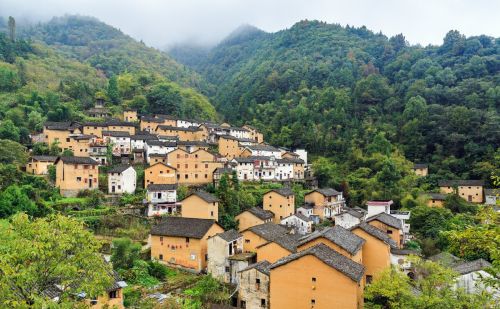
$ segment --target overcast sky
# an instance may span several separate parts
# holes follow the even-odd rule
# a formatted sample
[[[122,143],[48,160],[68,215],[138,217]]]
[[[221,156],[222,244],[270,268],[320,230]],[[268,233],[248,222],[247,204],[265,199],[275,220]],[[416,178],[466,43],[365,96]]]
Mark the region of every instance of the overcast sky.
[[[447,31],[456,29],[468,36],[482,34],[500,37],[500,0],[313,0],[134,0],[0,0],[0,15],[5,16],[11,15],[19,19],[26,18],[46,20],[52,17],[67,14],[76,14],[93,16],[120,29],[133,37],[153,46],[158,47],[187,42],[195,42],[201,44],[212,44],[218,41],[241,24],[251,24],[269,32],[273,32],[286,28],[303,19],[316,19],[328,22],[360,26],[364,25],[376,32],[380,31],[389,36],[402,32],[411,44],[440,44]]]

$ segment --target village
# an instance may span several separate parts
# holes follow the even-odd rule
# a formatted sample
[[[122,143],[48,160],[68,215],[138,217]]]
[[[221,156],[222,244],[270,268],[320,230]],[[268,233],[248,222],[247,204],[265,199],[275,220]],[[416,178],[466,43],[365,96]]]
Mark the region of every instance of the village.
[[[154,220],[147,241],[153,260],[170,267],[193,273],[206,273],[235,289],[230,303],[237,308],[363,308],[363,289],[392,265],[412,278],[412,257],[420,254],[404,246],[412,237],[410,223],[411,211],[395,210],[391,200],[373,200],[355,207],[348,207],[342,192],[329,188],[319,188],[305,150],[275,147],[266,143],[262,133],[252,126],[234,127],[227,123],[216,123],[176,118],[168,115],[140,115],[134,110],[125,110],[121,119],[112,119],[103,102],[99,100],[88,113],[96,122],[46,122],[40,134],[32,136],[33,140],[62,150],[63,156],[33,155],[25,167],[27,173],[44,177],[53,174],[55,185],[63,197],[77,197],[82,191],[99,190],[111,197],[135,193],[144,188],[142,203],[132,209],[135,215]],[[262,193],[262,205],[244,210],[236,216],[237,228],[225,230],[220,223],[219,198],[205,190],[207,185],[216,187],[224,176],[233,177],[244,183],[272,183],[280,186]],[[480,180],[450,180],[439,182],[440,192],[426,192],[428,207],[442,207],[447,195],[455,192],[466,201],[478,204],[496,205],[497,191],[486,188]],[[490,276],[483,270],[491,265],[483,260],[466,262],[457,260],[453,267],[461,275],[456,284],[471,293],[475,291],[474,283],[481,276]],[[94,306],[115,305],[123,308],[123,294],[121,290],[127,284],[117,277],[117,285]],[[415,164],[413,170],[417,176],[427,176],[429,172],[427,164]],[[291,188],[293,184],[301,184],[305,190],[302,200],[296,200],[296,194]],[[177,191],[180,186],[187,187],[189,191],[180,199]],[[430,258],[438,261],[440,256]]]

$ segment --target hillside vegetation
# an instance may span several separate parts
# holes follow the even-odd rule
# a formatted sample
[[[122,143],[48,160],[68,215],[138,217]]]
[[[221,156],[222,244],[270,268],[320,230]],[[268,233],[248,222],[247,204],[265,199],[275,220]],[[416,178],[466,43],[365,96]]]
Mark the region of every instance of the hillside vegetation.
[[[402,34],[390,38],[364,28],[347,27],[315,21],[301,21],[289,29],[273,33],[266,33],[251,27],[240,29],[208,52],[179,55],[183,48],[177,48],[172,54],[179,60],[189,59],[188,63],[218,88],[212,99],[218,110],[230,121],[240,123],[250,121],[264,132],[267,140],[274,144],[306,148],[313,154],[327,157],[320,166],[329,170],[323,179],[328,184],[338,187],[344,182],[354,184],[360,177],[372,179],[381,171],[370,157],[375,153],[373,143],[383,142],[393,165],[395,152],[414,163],[430,163],[431,176],[427,180],[432,188],[440,178],[470,178],[490,180],[491,173],[499,174],[500,119],[498,113],[500,106],[499,59],[500,39],[482,35],[468,38],[456,31],[449,31],[441,46],[409,46]],[[397,169],[394,176],[403,179],[405,173]],[[202,55],[202,59],[192,59],[198,55]]]

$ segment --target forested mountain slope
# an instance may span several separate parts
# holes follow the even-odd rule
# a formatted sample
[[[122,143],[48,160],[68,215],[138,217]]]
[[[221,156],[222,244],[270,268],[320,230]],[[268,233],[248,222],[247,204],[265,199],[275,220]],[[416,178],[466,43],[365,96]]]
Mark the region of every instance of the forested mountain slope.
[[[382,34],[373,33],[365,28],[346,27],[314,21],[302,21],[290,28],[276,33],[265,33],[252,29],[248,32],[243,31],[222,42],[197,61],[191,60],[192,66],[218,88],[212,100],[220,112],[230,121],[242,122],[250,121],[265,132],[268,140],[275,144],[306,148],[316,154],[329,157],[337,164],[338,178],[345,179],[347,173],[364,165],[353,163],[370,155],[369,145],[378,139],[389,143],[390,151],[398,151],[413,162],[431,162],[431,170],[442,177],[481,178],[488,180],[492,171],[499,171],[500,119],[498,113],[500,106],[500,39],[486,36],[466,37],[455,31],[449,31],[441,46],[409,46],[402,35],[388,38]],[[174,52],[176,59],[183,59]]]

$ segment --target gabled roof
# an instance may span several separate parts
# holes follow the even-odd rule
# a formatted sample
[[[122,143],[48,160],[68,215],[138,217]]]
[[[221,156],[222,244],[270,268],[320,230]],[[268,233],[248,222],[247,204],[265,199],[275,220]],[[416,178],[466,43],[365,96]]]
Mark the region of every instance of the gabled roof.
[[[240,271],[239,270],[240,273],[243,272],[253,269],[255,269],[260,272],[266,275],[269,275],[271,263],[266,260],[265,260],[252,264]]]
[[[177,184],[150,184],[147,186],[147,190],[150,191],[163,191],[176,190],[177,188]]]
[[[214,236],[218,236],[225,240],[225,241],[230,242],[242,237],[243,235],[233,229],[217,234]]]
[[[256,161],[267,161],[272,160],[271,157],[267,156],[251,156],[247,157],[237,157],[233,159],[239,163],[252,163]]]
[[[261,245],[257,246],[257,248],[263,247],[269,244],[274,243],[278,244],[278,245],[292,253],[297,251],[296,250],[297,246],[299,240],[301,236],[300,234],[284,234],[280,236],[279,236],[268,242]]]
[[[210,145],[207,142],[203,141],[177,141],[177,145],[186,146],[196,146],[203,147],[207,147]]]
[[[281,151],[277,148],[273,146],[264,144],[258,144],[254,145],[250,145],[245,147],[253,151],[265,151],[277,152]]]
[[[193,132],[200,131],[199,127],[195,126],[185,127],[180,127],[165,125],[158,125],[156,130],[165,130],[180,131],[184,131]]]
[[[35,155],[31,157],[34,161],[43,161],[52,162],[56,161],[57,157],[57,156],[39,155]]]
[[[215,220],[209,219],[186,218],[180,217],[165,217],[160,223],[156,225],[151,228],[151,235],[165,236],[176,237],[187,237],[199,239],[203,238],[211,227],[216,224]]]
[[[98,165],[98,162],[93,159],[89,157],[82,157],[70,156],[72,157],[61,156],[56,159],[55,164],[59,162],[59,160],[63,162],[65,164],[83,164]]]
[[[132,140],[143,140],[147,141],[156,140],[159,138],[155,135],[149,134],[138,134],[130,136]]]
[[[346,229],[340,226],[336,225],[319,231],[316,231],[308,235],[301,238],[298,245],[300,246],[304,244],[319,238],[325,238],[342,248],[352,255],[356,254],[361,248],[365,241],[364,239],[360,237]]]
[[[340,215],[347,214],[348,214],[356,218],[362,218],[364,215],[364,213],[362,213],[354,209],[349,207],[344,207],[346,208],[342,208],[341,212],[335,215],[335,217]]]
[[[89,140],[97,136],[94,135],[84,134],[80,135],[70,137],[73,138],[75,140]]]
[[[104,136],[121,137],[130,137],[130,133],[127,131],[108,131],[104,130],[103,132],[102,130],[102,135]]]
[[[413,169],[419,169],[428,168],[428,164],[414,164]]]
[[[387,244],[392,248],[396,248],[398,247],[395,241],[391,238],[383,231],[371,225],[364,222],[361,222],[361,223],[351,227],[348,229],[351,231],[357,228],[359,228],[367,233],[372,236],[382,241]]]
[[[478,260],[470,261],[466,262],[455,265],[452,269],[462,275],[468,274],[472,272],[483,270],[484,270],[493,266],[490,263],[483,259],[476,259]]]
[[[312,221],[312,219],[300,213],[297,213],[291,216],[295,216],[301,220],[305,221],[306,222]]]
[[[162,162],[158,162],[154,164],[149,166],[150,167],[145,168],[146,170],[152,168],[152,167],[157,165],[160,164],[164,165],[166,167],[170,168],[174,170],[178,170],[174,167],[169,165]]]
[[[197,190],[188,195],[184,200],[185,200],[191,196],[193,195],[197,196],[205,201],[205,202],[210,203],[218,202],[219,200],[217,197],[205,191]]]
[[[497,189],[484,189],[484,191],[485,195],[489,196],[493,196],[500,195],[500,189],[496,188]]]
[[[275,189],[273,189],[271,190],[266,192],[264,195],[268,194],[269,193],[274,192],[285,197],[292,196],[294,195],[294,193],[290,188],[286,187],[283,188]]]
[[[251,231],[255,234],[267,240],[268,241],[273,241],[278,238],[288,233],[288,231],[285,227],[269,222],[267,223],[262,224],[254,226],[253,226],[247,229]]]
[[[439,200],[444,201],[446,199],[447,195],[448,194],[434,193],[425,193],[421,195],[424,195],[428,196],[433,200]]]
[[[129,165],[119,165],[114,167],[109,170],[108,169],[108,173],[121,173],[128,169],[128,168],[132,168],[133,170],[133,167]]]
[[[147,140],[146,143],[149,146],[154,146],[171,147],[175,147],[177,146],[176,142],[166,142],[158,140]]]
[[[279,260],[270,266],[271,271],[275,268],[279,267],[308,255],[314,256],[327,265],[340,272],[356,282],[360,282],[364,274],[365,270],[364,266],[353,261],[324,244],[320,243],[310,248],[287,256]]]
[[[245,210],[249,212],[256,217],[264,221],[267,220],[271,219],[274,217],[274,213],[270,212],[272,211],[265,210],[259,207],[255,206],[247,210]]]
[[[214,170],[214,173],[223,174],[225,173],[232,174],[233,170],[232,168],[226,167],[219,167]]]
[[[367,223],[372,221],[377,220],[389,226],[402,230],[402,225],[401,220],[384,212],[383,212],[376,215],[370,217],[366,219]]]
[[[443,187],[463,186],[484,186],[484,181],[482,180],[440,180],[442,181],[438,181],[438,186]]]
[[[52,122],[48,121],[47,123],[46,121],[44,125],[47,129],[52,130],[64,131],[69,130],[67,131],[73,130],[81,126],[80,123],[74,122]]]
[[[420,253],[419,252],[415,250],[407,249],[391,248],[390,250],[391,254],[398,255],[420,255]]]
[[[337,196],[341,194],[341,192],[339,192],[332,188],[319,188],[321,189],[316,189],[307,193],[306,194],[306,195],[310,194],[314,192],[317,192],[323,195],[328,197],[329,196]]]
[[[389,206],[390,207],[393,203],[393,201],[391,200],[370,200],[372,201],[367,201],[366,204],[368,206],[381,206],[385,207]]]
[[[284,158],[280,159],[277,159],[276,161],[277,163],[290,164],[303,164],[305,163],[304,160],[303,160],[299,158]]]

